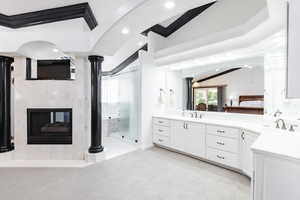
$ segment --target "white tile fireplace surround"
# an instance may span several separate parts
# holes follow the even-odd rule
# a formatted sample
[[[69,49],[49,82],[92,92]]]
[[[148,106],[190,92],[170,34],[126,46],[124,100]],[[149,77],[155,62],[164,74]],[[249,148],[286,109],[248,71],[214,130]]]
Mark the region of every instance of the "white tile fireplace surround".
[[[90,130],[90,69],[89,64],[85,59],[81,58],[75,60],[76,70],[77,73],[76,80],[65,81],[43,80],[25,80],[26,74],[26,58],[22,57],[16,57],[14,64],[14,70],[12,74],[14,78],[14,83],[12,87],[12,131],[14,136],[15,150],[11,152],[5,153],[0,155],[0,161],[9,160],[84,160],[84,156],[89,146]],[[27,145],[27,108],[71,108],[73,113],[72,134],[72,145]]]

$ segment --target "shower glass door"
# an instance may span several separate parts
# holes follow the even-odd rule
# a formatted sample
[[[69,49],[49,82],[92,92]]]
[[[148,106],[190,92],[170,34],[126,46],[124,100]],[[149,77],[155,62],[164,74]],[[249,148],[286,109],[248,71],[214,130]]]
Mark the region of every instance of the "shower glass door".
[[[103,81],[103,112],[104,120],[103,124],[105,128],[106,135],[110,137],[116,137],[131,142],[138,142],[138,83],[138,72],[134,71],[116,75],[118,76],[111,77]]]

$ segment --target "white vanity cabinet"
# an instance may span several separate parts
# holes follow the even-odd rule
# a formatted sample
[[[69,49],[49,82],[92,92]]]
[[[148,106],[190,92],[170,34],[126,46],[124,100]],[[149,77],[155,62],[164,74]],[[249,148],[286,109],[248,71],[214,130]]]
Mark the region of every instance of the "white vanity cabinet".
[[[251,147],[258,137],[258,134],[253,132],[247,131],[243,131],[241,137],[241,166],[242,170],[247,176],[252,177],[253,173],[253,154],[251,148]]]
[[[300,162],[298,159],[282,158],[266,153],[254,153],[255,172],[253,188],[254,200],[299,200],[300,198],[299,180],[300,174]]]
[[[200,123],[196,123],[181,121],[172,121],[171,124],[172,139],[171,139],[173,147],[176,149],[193,155],[204,158],[205,156],[205,125]]]
[[[165,146],[169,146],[171,145],[170,132],[170,120],[159,118],[153,118],[152,130],[153,134],[153,142],[157,144]]]
[[[219,126],[213,125],[207,125],[206,145],[207,159],[222,164],[238,169],[240,165],[239,164],[239,147],[240,147],[239,143],[240,130],[238,129]]]
[[[239,171],[250,177],[253,175],[253,157],[251,149],[252,145],[260,134],[242,130],[241,128],[237,128],[219,125],[214,125],[201,122],[192,122],[181,120],[159,118],[153,117],[153,143],[162,146],[170,148],[191,155],[226,166]]]

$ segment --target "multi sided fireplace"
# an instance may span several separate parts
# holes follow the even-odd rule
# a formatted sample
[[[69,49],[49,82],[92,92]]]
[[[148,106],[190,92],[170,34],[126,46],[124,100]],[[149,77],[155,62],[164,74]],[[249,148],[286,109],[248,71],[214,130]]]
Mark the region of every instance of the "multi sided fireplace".
[[[72,109],[64,109],[58,108],[60,109],[47,108],[42,109],[38,108],[39,109],[33,108],[35,109],[27,109],[27,143],[30,144],[72,144]]]

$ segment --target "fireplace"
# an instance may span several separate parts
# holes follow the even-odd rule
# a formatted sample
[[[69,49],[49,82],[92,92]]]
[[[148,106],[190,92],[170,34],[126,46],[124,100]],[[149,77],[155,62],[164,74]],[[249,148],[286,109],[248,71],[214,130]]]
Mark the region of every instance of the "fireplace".
[[[27,109],[27,144],[62,144],[66,145],[68,144],[72,144],[72,109],[51,108],[44,108],[42,109],[38,108],[38,109],[34,108],[35,109]]]

